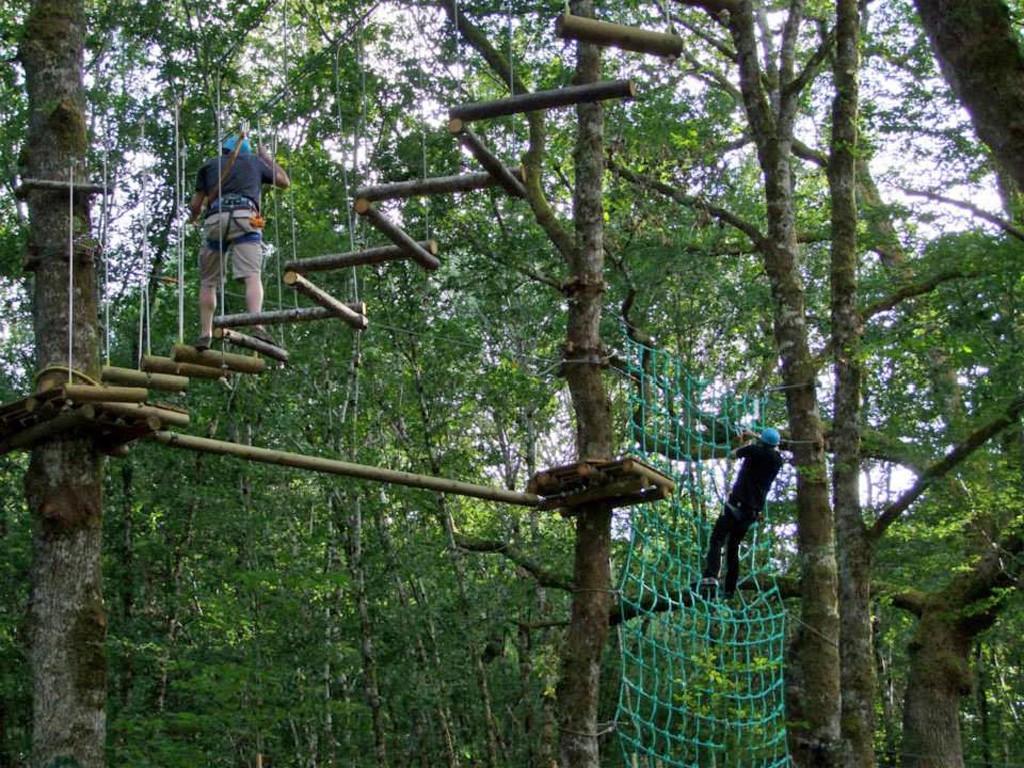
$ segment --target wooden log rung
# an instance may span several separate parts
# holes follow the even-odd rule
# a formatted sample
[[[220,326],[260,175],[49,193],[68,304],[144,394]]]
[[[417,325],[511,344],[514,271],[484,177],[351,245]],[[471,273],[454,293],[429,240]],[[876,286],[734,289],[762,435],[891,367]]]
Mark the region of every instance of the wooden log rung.
[[[356,330],[364,330],[368,324],[367,318],[363,315],[352,312],[347,306],[296,272],[290,271],[284,274],[284,282],[323,307],[333,312],[335,316],[339,318]]]
[[[151,417],[157,417],[163,425],[182,427],[190,425],[190,417],[188,413],[162,405],[150,405],[110,402],[112,403],[96,403],[97,408],[102,411],[114,415],[131,419],[133,422],[146,421]]]
[[[449,118],[460,119],[466,122],[520,113],[529,112],[617,98],[632,99],[636,93],[635,84],[629,80],[615,80],[565,87],[552,90],[521,94],[493,101],[472,103],[455,106],[449,110]]]
[[[559,38],[575,40],[637,52],[669,57],[678,57],[683,52],[683,39],[675,34],[654,31],[568,14],[562,14],[557,17],[555,23],[555,33]]]
[[[331,319],[337,317],[333,312],[323,307],[303,307],[257,313],[249,313],[219,316],[214,318],[213,328],[232,328],[259,325],[271,325],[327,319]],[[366,315],[366,306],[364,302],[346,303],[349,309],[358,314]]]
[[[383,200],[400,199],[424,195],[432,195],[476,191],[494,186],[498,181],[489,173],[472,173],[467,174],[428,178],[390,183],[360,188],[354,192],[353,197],[366,199],[374,202]],[[516,168],[510,172],[515,175],[521,174],[521,169]]]
[[[217,379],[225,378],[230,372],[223,369],[215,368],[205,365],[197,365],[186,363],[179,363],[168,357],[146,355],[142,357],[141,367],[144,372],[148,372],[181,376],[192,378]]]
[[[268,343],[260,339],[242,333],[229,328],[214,328],[214,337],[222,339],[228,343],[255,351],[286,364],[289,360],[289,354],[285,349]]]
[[[263,373],[267,366],[264,360],[254,356],[234,354],[221,351],[207,350],[199,351],[194,347],[182,344],[175,344],[172,349],[172,359],[176,362],[229,370],[241,373]]]
[[[401,248],[424,269],[433,270],[440,266],[440,262],[435,256],[424,249],[404,231],[381,214],[370,201],[360,198],[355,201],[354,208],[359,215],[364,217],[376,228],[388,237],[393,243]]]
[[[189,379],[185,376],[152,373],[140,370],[111,366],[106,366],[102,369],[101,376],[102,382],[119,385],[144,387],[161,391],[172,392],[180,392],[188,389]]]
[[[449,121],[449,132],[456,136],[462,145],[467,148],[489,175],[511,195],[522,199],[526,199],[526,191],[523,182],[523,172],[520,167],[514,171],[505,166],[500,159],[489,150],[481,139],[471,130],[462,119],[454,118]]]
[[[302,274],[317,271],[325,271],[405,259],[409,257],[406,251],[401,247],[396,245],[387,245],[341,254],[330,254],[285,262],[284,269]],[[435,240],[426,240],[418,243],[423,249],[436,256],[439,247]],[[359,314],[365,314],[365,307],[361,310],[356,309],[356,305],[349,303],[348,306]]]
[[[138,403],[145,402],[148,398],[148,389],[140,387],[80,385],[81,384],[67,384],[62,387],[62,396],[66,399],[77,403],[106,401]]]

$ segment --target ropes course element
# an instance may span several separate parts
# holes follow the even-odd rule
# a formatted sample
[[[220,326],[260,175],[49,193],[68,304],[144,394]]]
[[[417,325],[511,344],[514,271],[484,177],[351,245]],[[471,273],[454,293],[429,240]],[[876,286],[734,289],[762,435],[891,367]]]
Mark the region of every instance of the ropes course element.
[[[683,51],[683,39],[672,33],[659,32],[563,13],[555,19],[555,35],[560,38],[592,43],[597,45],[614,47],[624,50],[674,58],[678,57]]]
[[[741,552],[741,581],[736,596],[727,602],[698,588],[713,522],[720,509],[710,490],[716,469],[707,460],[722,456],[741,424],[751,428],[763,412],[764,400],[747,396],[720,395],[685,371],[679,358],[627,339],[627,369],[635,384],[630,393],[630,438],[638,455],[677,481],[677,492],[664,501],[632,507],[630,546],[621,573],[619,592],[621,615],[635,617],[621,629],[622,677],[617,715],[620,743],[627,766],[781,768],[789,765],[785,726],[783,671],[785,612],[770,566],[771,538],[759,532]]]

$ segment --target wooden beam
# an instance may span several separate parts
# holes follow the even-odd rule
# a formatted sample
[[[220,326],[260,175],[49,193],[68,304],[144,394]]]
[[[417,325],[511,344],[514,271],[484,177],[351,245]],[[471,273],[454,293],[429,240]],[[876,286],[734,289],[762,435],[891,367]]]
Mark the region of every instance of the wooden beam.
[[[204,365],[197,365],[177,362],[168,357],[146,355],[142,357],[141,368],[146,372],[165,374],[194,378],[215,379],[225,378],[228,374],[226,371]]]
[[[229,328],[215,328],[213,334],[215,338],[220,338],[234,345],[250,349],[285,364],[289,361],[289,354],[285,349],[268,343],[260,339],[239,332]]]
[[[45,441],[78,428],[93,421],[95,417],[95,409],[93,405],[87,404],[78,408],[65,411],[46,421],[40,422],[13,435],[7,440],[0,442],[0,454],[23,448],[30,448]]]
[[[271,325],[295,322],[301,322],[335,318],[335,314],[331,311],[322,307],[304,307],[282,310],[270,311],[258,313],[249,313],[226,315],[214,318],[213,328],[230,328],[257,325]],[[351,310],[359,314],[366,315],[366,305],[362,301],[345,305]]]
[[[440,262],[435,256],[424,249],[405,232],[377,211],[369,200],[359,198],[355,200],[354,208],[357,213],[369,220],[372,225],[388,237],[393,243],[401,248],[424,269],[433,270],[440,266]]]
[[[188,388],[189,378],[185,376],[152,373],[136,369],[108,366],[104,366],[101,373],[102,382],[127,386],[139,386],[167,392],[181,392]]]
[[[559,38],[577,40],[637,52],[669,57],[679,57],[683,50],[683,40],[678,35],[654,31],[568,14],[562,14],[557,17],[555,23],[555,33]]]
[[[496,185],[496,179],[488,173],[472,173],[467,174],[411,180],[359,188],[354,192],[353,197],[375,201],[406,198],[424,195],[446,194],[481,190]],[[511,172],[515,175],[520,175],[522,170],[518,168]]]
[[[284,269],[302,274],[315,271],[324,271],[397,260],[407,259],[409,255],[401,246],[389,245],[341,254],[326,254],[321,256],[289,261],[284,264]],[[419,241],[418,245],[433,255],[438,253],[438,245],[435,240]],[[351,309],[365,315],[365,310],[355,310],[356,305],[348,304]]]
[[[181,427],[188,426],[190,422],[189,413],[158,405],[150,405],[108,402],[110,403],[97,403],[96,407],[104,412],[118,416],[130,418],[137,421],[145,421],[152,417],[158,418],[163,425],[177,426]]]
[[[26,178],[14,191],[15,197],[20,198],[27,197],[28,192],[34,189],[67,191],[69,187],[69,182],[65,180],[49,180]],[[73,186],[77,193],[98,194],[113,193],[113,186],[106,187],[100,184],[74,182]]]
[[[477,135],[469,129],[464,120],[458,118],[454,118],[449,121],[448,129],[450,133],[456,136],[462,145],[466,147],[494,180],[499,184],[512,196],[525,199],[526,191],[522,181],[522,169],[511,170],[495,155],[491,152]]]
[[[356,330],[365,330],[368,324],[367,318],[363,315],[353,312],[343,303],[321,289],[296,272],[290,271],[284,274],[284,283],[290,286],[328,310]]]
[[[104,386],[73,384],[65,384],[63,388],[63,397],[76,403],[105,401],[139,403],[148,400],[148,389],[139,387]]]
[[[242,355],[212,350],[200,351],[191,346],[182,344],[175,344],[172,349],[172,358],[175,362],[186,363],[220,369],[225,369],[243,373],[261,373],[266,370],[266,362],[255,356]]]
[[[236,456],[247,460],[407,486],[518,505],[536,507],[542,500],[536,495],[430,476],[422,475],[324,458],[169,432],[158,432],[152,437],[164,444],[190,450]]]
[[[519,113],[529,112],[617,98],[632,99],[636,93],[635,84],[629,80],[613,80],[516,95],[493,101],[472,103],[455,106],[449,110],[449,117],[461,119],[467,122]]]

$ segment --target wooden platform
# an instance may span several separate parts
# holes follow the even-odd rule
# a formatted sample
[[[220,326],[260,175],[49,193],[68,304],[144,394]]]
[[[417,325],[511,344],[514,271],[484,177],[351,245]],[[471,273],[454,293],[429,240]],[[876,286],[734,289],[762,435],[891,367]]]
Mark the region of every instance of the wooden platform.
[[[560,509],[571,511],[582,504],[601,504],[618,507],[659,500],[668,497],[675,489],[674,481],[653,467],[634,457],[627,456],[616,460],[585,460],[572,464],[552,468],[536,473],[529,482],[527,491],[544,497],[538,508],[545,510]]]
[[[58,387],[0,406],[0,455],[19,449],[30,449],[48,440],[66,436],[90,436],[100,451],[112,455],[124,455],[127,444],[169,425],[184,426],[190,422],[188,412],[178,407],[161,403],[103,400],[106,387],[96,386],[71,385]],[[89,390],[85,397],[82,390]]]

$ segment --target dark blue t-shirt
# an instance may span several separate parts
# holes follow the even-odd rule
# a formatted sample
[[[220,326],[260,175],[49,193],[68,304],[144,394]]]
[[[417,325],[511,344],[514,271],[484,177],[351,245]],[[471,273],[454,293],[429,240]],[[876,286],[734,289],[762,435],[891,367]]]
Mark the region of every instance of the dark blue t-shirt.
[[[767,495],[784,462],[778,450],[761,442],[757,442],[743,447],[736,451],[736,457],[743,459],[738,476],[729,497],[729,504],[748,512],[759,513],[763,510]]]
[[[241,195],[249,199],[258,209],[261,184],[273,184],[275,176],[273,169],[256,154],[239,154],[220,186],[223,195]],[[209,160],[198,171],[196,182],[196,191],[207,194],[208,205],[214,207],[218,196],[218,180],[230,161],[230,154],[226,153],[220,157]]]

